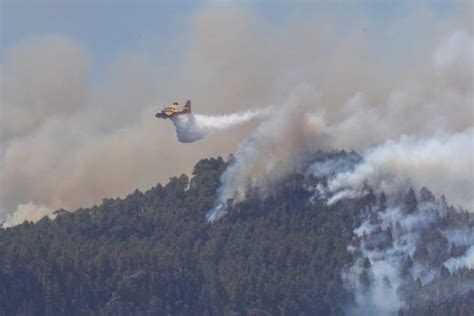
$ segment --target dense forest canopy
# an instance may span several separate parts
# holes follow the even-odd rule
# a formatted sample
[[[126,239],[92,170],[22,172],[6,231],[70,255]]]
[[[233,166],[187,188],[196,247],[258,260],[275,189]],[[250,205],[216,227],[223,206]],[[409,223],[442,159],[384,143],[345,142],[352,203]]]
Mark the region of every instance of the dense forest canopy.
[[[202,159],[196,164],[191,178],[184,175],[170,179],[166,185],[159,184],[145,192],[136,191],[123,199],[104,199],[101,205],[69,212],[58,210],[54,221],[46,217],[36,223],[26,222],[14,227],[0,229],[0,315],[134,315],[324,315],[397,313],[401,315],[474,315],[474,271],[460,264],[473,240],[474,216],[469,212],[450,207],[443,198],[436,198],[425,188],[418,192],[409,188],[400,199],[400,208],[389,208],[384,194],[377,196],[369,190],[363,197],[347,198],[332,204],[327,203],[327,197],[315,194],[314,187],[325,184],[328,179],[297,173],[291,174],[278,184],[271,195],[260,194],[259,188],[249,184],[244,197],[235,202],[229,201],[225,216],[210,224],[205,215],[214,207],[221,176],[228,163],[221,158]],[[333,152],[316,155],[314,159],[322,161],[342,157],[357,162],[355,153]],[[386,300],[386,306],[380,306],[381,296],[397,296]]]

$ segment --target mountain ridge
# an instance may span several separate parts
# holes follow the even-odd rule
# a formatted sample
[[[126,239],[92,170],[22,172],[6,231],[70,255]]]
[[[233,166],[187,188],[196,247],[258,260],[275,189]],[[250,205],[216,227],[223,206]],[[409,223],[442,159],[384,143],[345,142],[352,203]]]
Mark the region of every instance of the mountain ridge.
[[[397,291],[396,312],[403,315],[470,315],[474,309],[473,271],[466,268],[452,271],[440,268],[447,258],[462,258],[468,245],[446,242],[442,234],[447,229],[459,230],[473,227],[474,219],[471,213],[444,205],[444,199],[434,202],[427,188],[417,193],[410,189],[405,197],[406,209],[392,210],[384,205],[384,198],[369,192],[361,198],[344,199],[328,206],[325,195],[315,196],[309,187],[327,182],[327,177],[313,178],[295,172],[276,185],[274,194],[262,198],[258,187],[249,185],[242,199],[228,204],[227,214],[212,224],[206,221],[206,214],[214,205],[221,175],[228,164],[221,157],[202,160],[196,164],[191,179],[184,175],[174,177],[165,185],[159,184],[144,192],[136,191],[123,199],[104,199],[100,205],[71,212],[58,211],[54,220],[44,218],[35,224],[27,222],[14,227],[0,230],[0,314],[30,315],[85,314],[119,315],[123,314],[178,315],[254,315],[293,314],[316,315],[369,314],[379,308],[374,293],[382,283],[382,291]],[[397,245],[416,233],[416,245],[413,256],[408,251],[397,257],[400,261],[400,271],[408,275],[397,281],[398,273],[379,278],[376,268],[380,261],[380,253],[390,256]],[[453,296],[436,303],[422,294],[438,291],[437,282],[445,285],[449,279]],[[441,236],[424,229],[409,230],[417,216],[432,218],[430,223]],[[322,154],[316,158],[322,160],[353,155],[342,151]],[[460,278],[467,281],[464,291],[456,296]],[[386,219],[396,215],[401,217],[392,223]],[[430,269],[417,267],[421,263]],[[412,281],[412,275],[420,275]]]

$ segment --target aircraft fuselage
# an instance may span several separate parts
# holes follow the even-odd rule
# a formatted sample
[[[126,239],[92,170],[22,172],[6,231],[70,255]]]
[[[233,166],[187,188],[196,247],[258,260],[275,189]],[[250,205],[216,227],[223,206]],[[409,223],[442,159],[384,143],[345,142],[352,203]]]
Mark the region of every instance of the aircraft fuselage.
[[[158,118],[167,119],[172,117],[176,115],[191,113],[191,102],[189,99],[181,111],[178,107],[178,103],[176,102],[171,105],[166,107],[159,112],[155,115]]]

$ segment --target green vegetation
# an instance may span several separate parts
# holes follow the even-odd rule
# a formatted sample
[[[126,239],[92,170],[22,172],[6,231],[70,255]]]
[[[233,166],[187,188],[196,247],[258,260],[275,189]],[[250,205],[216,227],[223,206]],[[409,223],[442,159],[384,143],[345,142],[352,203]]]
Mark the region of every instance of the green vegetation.
[[[305,189],[304,176],[297,174],[291,175],[271,198],[260,199],[257,188],[249,187],[244,200],[230,207],[228,214],[213,224],[206,222],[205,215],[214,204],[220,176],[227,164],[222,158],[202,160],[196,165],[191,179],[184,175],[172,179],[164,186],[159,184],[144,193],[137,191],[123,199],[104,199],[102,205],[73,212],[58,211],[55,221],[44,218],[35,224],[26,222],[13,228],[0,229],[0,315],[134,315],[340,315],[354,300],[353,295],[344,288],[340,271],[354,260],[346,248],[353,238],[353,229],[360,224],[359,213],[362,206],[370,202],[371,197],[332,206],[310,199],[311,193]],[[456,301],[442,305],[448,316]],[[472,313],[471,306],[464,307]]]

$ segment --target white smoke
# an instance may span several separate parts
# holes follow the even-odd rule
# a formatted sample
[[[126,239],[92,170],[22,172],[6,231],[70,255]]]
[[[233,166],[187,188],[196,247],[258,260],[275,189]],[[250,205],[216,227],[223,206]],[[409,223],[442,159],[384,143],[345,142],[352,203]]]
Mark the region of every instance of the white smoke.
[[[438,299],[444,299],[474,289],[473,281],[460,282],[454,281],[448,292],[439,288],[439,284],[446,284],[451,276],[442,273],[443,266],[454,272],[460,269],[474,269],[474,252],[472,246],[473,234],[472,230],[473,220],[472,214],[448,206],[443,198],[437,202],[431,192],[424,187],[416,197],[406,193],[407,187],[394,172],[404,171],[390,168],[383,173],[384,167],[375,163],[368,163],[364,158],[359,162],[346,155],[315,163],[308,169],[310,174],[328,177],[327,184],[317,185],[313,199],[329,204],[344,199],[361,199],[376,191],[380,197],[376,203],[367,205],[360,212],[361,223],[354,231],[354,242],[347,248],[355,257],[354,263],[342,272],[342,278],[347,289],[354,294],[355,305],[347,307],[349,315],[393,315],[408,305],[418,304],[422,300],[436,300],[428,294],[434,289]],[[341,181],[345,183],[347,190],[341,190],[333,185]],[[461,257],[453,249],[467,249]],[[395,149],[393,159],[400,158]],[[406,160],[412,157],[408,152]],[[408,179],[408,173],[401,176]],[[402,158],[401,165],[407,164]],[[415,158],[412,163],[421,161]],[[384,198],[388,192],[389,200]],[[447,227],[452,224],[456,229]]]
[[[474,245],[474,229],[470,228],[466,229],[461,229],[457,228],[455,229],[448,229],[443,231],[443,234],[447,237],[449,242],[458,245],[467,246]]]
[[[474,269],[474,246],[471,246],[466,252],[464,256],[459,257],[451,258],[444,263],[444,264],[451,272],[464,268],[470,269]]]
[[[373,106],[365,93],[357,92],[339,108],[332,109],[324,104],[324,99],[308,85],[294,90],[288,101],[263,122],[240,147],[222,176],[216,206],[207,214],[208,221],[215,221],[226,214],[227,202],[241,199],[249,182],[258,186],[262,194],[271,194],[272,186],[291,172],[299,172],[328,180],[308,189],[314,190],[313,202],[332,204],[344,199],[359,199],[374,193],[386,195],[386,200],[379,198],[378,204],[361,211],[361,225],[354,230],[355,240],[347,249],[354,254],[355,262],[343,272],[342,277],[348,290],[354,294],[356,305],[349,308],[349,314],[364,315],[391,315],[422,300],[432,300],[430,291],[438,292],[436,300],[441,300],[473,289],[474,281],[454,282],[449,291],[441,289],[438,281],[452,280],[449,272],[473,268],[472,229],[472,213],[474,209],[474,116],[473,97],[474,37],[464,31],[455,31],[433,54],[433,68],[437,76],[433,82],[410,82],[391,92],[384,102]],[[349,155],[308,165],[308,159],[315,150],[330,148],[354,149],[363,153],[360,157]],[[418,190],[424,186],[430,187],[437,196],[446,195],[449,201],[470,209],[466,214],[447,205],[444,197],[436,201],[432,193],[423,188],[418,196],[406,189],[413,187]],[[454,221],[456,229],[452,230],[449,224]]]
[[[465,132],[441,136],[427,140],[403,136],[399,142],[391,141],[369,151],[359,159],[351,155],[344,155],[313,163],[307,170],[307,174],[317,177],[325,177],[327,180],[310,189],[314,190],[313,202],[318,201],[330,205],[342,200],[364,198],[374,193],[380,196],[377,203],[365,205],[366,209],[360,210],[361,223],[354,231],[354,243],[347,247],[356,259],[353,264],[342,272],[343,281],[348,290],[354,294],[355,305],[347,307],[349,315],[391,315],[408,306],[419,304],[423,301],[441,301],[474,289],[474,280],[467,278],[461,282],[442,271],[444,266],[452,273],[462,269],[474,269],[474,252],[473,213],[455,209],[447,205],[444,197],[437,201],[431,192],[424,187],[416,197],[406,193],[408,187],[432,186],[441,182],[438,177],[443,177],[444,187],[434,187],[448,193],[452,196],[464,199],[467,203],[472,201],[472,157],[469,152],[472,147],[473,132],[471,128]],[[449,291],[441,288],[450,283]],[[466,156],[460,157],[452,154],[462,154]]]
[[[412,298],[423,295],[434,288],[438,288],[441,280],[441,284],[449,283],[450,274],[443,275],[442,268],[447,267],[451,273],[461,269],[474,269],[474,252],[472,246],[464,252],[464,255],[450,258],[450,253],[454,247],[464,247],[462,243],[449,243],[449,239],[442,229],[448,223],[447,218],[456,218],[456,224],[462,231],[472,229],[472,223],[463,221],[465,217],[461,212],[448,208],[443,202],[427,201],[419,201],[416,209],[409,214],[398,206],[390,207],[378,212],[375,208],[362,215],[363,223],[353,231],[357,237],[355,244],[351,246],[351,250],[358,258],[353,265],[343,272],[342,276],[347,288],[355,294],[356,306],[351,306],[351,314],[367,314],[390,315],[407,305],[420,303]],[[466,284],[457,282],[452,285],[449,293],[443,293],[442,296],[452,296],[474,288],[472,280]],[[439,288],[438,293],[442,293]]]
[[[21,224],[25,221],[29,221],[36,222],[42,218],[46,216],[52,219],[55,217],[52,210],[46,206],[42,205],[36,205],[31,202],[25,204],[20,204],[12,215],[8,215],[4,223],[0,227],[9,227]]]
[[[324,138],[320,135],[324,125],[316,116],[308,113],[312,106],[319,96],[309,85],[303,85],[294,90],[285,105],[275,109],[271,116],[259,125],[249,138],[242,143],[235,155],[235,159],[227,168],[221,178],[222,184],[218,194],[217,206],[208,214],[208,220],[213,221],[224,215],[225,211],[224,204],[238,192],[242,193],[249,182],[256,181],[256,185],[260,186],[264,189],[262,193],[274,183],[299,167],[303,161],[305,154],[316,149],[314,140],[320,138],[322,143]]]
[[[384,167],[375,163],[369,163],[367,157],[357,159],[357,155],[344,154],[315,161],[307,170],[307,174],[318,178],[318,184],[307,189],[315,191],[311,201],[328,205],[344,199],[365,199],[364,208],[356,211],[360,220],[360,225],[354,229],[353,243],[346,248],[353,254],[354,262],[343,270],[341,276],[348,291],[354,294],[355,305],[347,306],[347,314],[352,315],[394,315],[401,309],[424,302],[441,301],[474,289],[474,280],[468,277],[462,281],[442,270],[446,268],[452,273],[464,269],[473,269],[474,252],[472,248],[474,237],[472,226],[474,222],[474,214],[461,209],[457,210],[447,204],[444,198],[437,200],[429,190],[422,188],[418,194],[407,192],[407,185],[411,185],[411,181],[405,182],[400,179],[408,179],[408,173],[398,177],[396,173],[405,169],[389,169],[383,172]],[[417,151],[408,154],[403,158],[394,150],[394,160],[401,159],[402,167]],[[346,190],[333,186],[340,181],[344,182]],[[379,198],[375,202],[373,193],[378,193]],[[421,161],[418,157],[407,165]],[[449,290],[444,289],[449,282]]]
[[[325,177],[334,176],[335,174],[339,174],[343,172],[350,172],[354,170],[355,166],[360,160],[360,156],[356,154],[350,154],[352,155],[341,157],[338,156],[334,158],[322,161],[318,161],[310,165],[306,171],[306,174],[309,174],[315,177]]]
[[[330,200],[330,204],[350,195],[351,197],[365,195],[364,189],[367,184],[378,193],[384,192],[392,196],[401,189],[410,185],[419,188],[427,185],[437,196],[444,195],[449,197],[450,201],[474,210],[474,129],[469,129],[463,132],[445,135],[440,135],[436,137],[427,139],[403,136],[399,141],[391,141],[369,150],[364,155],[363,162],[356,166],[355,170],[340,173],[329,182],[329,191],[340,192]]]
[[[219,207],[210,212],[209,219],[215,219],[225,212],[224,203],[238,192],[240,196],[249,181],[262,185],[265,193],[272,179],[279,179],[290,172],[296,171],[304,155],[318,149],[336,148],[363,151],[365,164],[360,164],[355,171],[347,172],[332,180],[330,191],[337,191],[332,202],[345,197],[354,197],[363,193],[364,184],[368,184],[390,195],[400,187],[409,184],[419,188],[426,185],[433,189],[436,194],[445,194],[450,201],[472,209],[474,201],[474,164],[473,121],[474,114],[473,97],[474,37],[465,31],[455,31],[434,51],[432,67],[437,75],[434,82],[418,82],[411,80],[401,87],[392,91],[382,103],[373,106],[364,92],[357,92],[340,107],[324,105],[324,98],[308,85],[294,89],[288,102],[273,113],[271,117],[260,125],[248,139],[241,144],[233,162],[224,173],[217,203]]]
[[[245,112],[216,116],[197,114],[190,113],[186,114],[172,116],[171,118],[176,128],[177,137],[180,142],[187,143],[193,142],[204,138],[211,134],[227,130],[243,124],[257,118],[262,118],[269,115],[271,111],[272,107],[267,107],[261,109],[245,111]]]
[[[464,65],[470,61],[470,33],[462,30],[433,61],[434,67],[429,67],[432,46],[452,28],[472,28],[472,4],[455,3],[452,11],[441,19],[427,6],[418,6],[384,21],[384,29],[372,18],[375,11],[347,4],[361,14],[335,14],[328,18],[318,3],[303,8],[296,4],[288,5],[288,11],[276,23],[253,5],[232,2],[227,4],[204,3],[193,14],[184,16],[183,26],[171,40],[161,39],[163,45],[156,45],[156,35],[145,36],[138,46],[128,46],[125,51],[114,51],[98,60],[89,55],[87,43],[67,36],[67,30],[57,29],[62,35],[37,34],[36,38],[15,42],[15,35],[9,39],[1,62],[0,165],[0,221],[28,201],[54,209],[63,208],[70,210],[99,203],[103,197],[123,196],[137,188],[143,190],[180,172],[190,172],[194,164],[203,157],[229,154],[249,133],[249,128],[238,128],[184,147],[175,141],[171,124],[159,124],[153,116],[156,108],[145,108],[145,104],[157,104],[184,94],[192,95],[206,113],[245,111],[246,104],[279,104],[304,81],[322,93],[308,104],[298,108],[306,113],[288,113],[300,116],[301,120],[291,120],[294,127],[287,127],[284,117],[268,129],[278,135],[266,137],[274,144],[267,143],[256,134],[254,148],[262,147],[266,156],[256,157],[257,168],[245,167],[238,159],[233,170],[247,172],[239,176],[228,174],[229,179],[235,179],[235,187],[226,186],[225,192],[240,191],[250,177],[271,189],[272,179],[281,179],[283,174],[301,164],[295,152],[305,152],[298,143],[299,135],[279,133],[278,129],[306,133],[300,125],[319,125],[332,141],[317,141],[309,146],[364,150],[404,134],[430,136],[437,128],[460,132],[471,123],[472,108],[469,85],[469,67]],[[250,152],[243,161],[252,163]],[[287,156],[291,162],[280,162]]]

